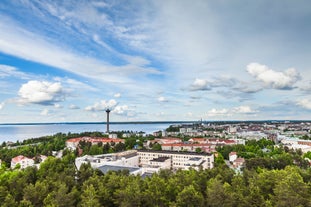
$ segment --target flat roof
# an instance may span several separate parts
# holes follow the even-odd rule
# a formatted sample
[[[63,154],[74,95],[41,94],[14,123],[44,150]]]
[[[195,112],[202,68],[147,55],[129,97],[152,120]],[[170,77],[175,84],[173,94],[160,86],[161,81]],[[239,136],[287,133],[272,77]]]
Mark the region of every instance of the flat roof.
[[[170,158],[168,157],[157,157],[159,158],[155,158],[149,161],[159,162],[163,162],[167,160],[168,159]]]
[[[168,154],[177,154],[192,155],[204,156],[205,155],[210,156],[213,154],[211,153],[206,153],[202,152],[198,153],[194,152],[178,151],[173,151],[163,150],[159,151],[153,150],[138,150],[138,152],[156,153],[166,154],[170,153]]]
[[[199,157],[193,157],[188,159],[191,161],[198,161],[202,159]]]
[[[98,169],[105,174],[106,173],[109,171],[116,171],[129,170],[130,173],[134,172],[140,169],[141,168],[135,167],[130,167],[120,166],[106,165],[102,165],[104,166],[100,166]]]

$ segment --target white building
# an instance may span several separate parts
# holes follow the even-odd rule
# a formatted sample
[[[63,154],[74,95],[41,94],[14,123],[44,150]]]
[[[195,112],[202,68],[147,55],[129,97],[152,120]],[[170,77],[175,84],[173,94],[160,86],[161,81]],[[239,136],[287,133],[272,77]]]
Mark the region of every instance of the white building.
[[[110,143],[108,144],[115,143],[123,143],[126,141],[123,139],[114,138],[110,138],[92,137],[80,137],[78,138],[72,138],[67,140],[66,142],[66,146],[68,149],[75,150],[78,146],[80,142],[80,141],[89,142],[93,145],[100,143],[105,144]],[[114,136],[113,133],[112,136]]]
[[[304,153],[311,151],[311,140],[305,140],[294,138],[285,138],[281,140],[281,143],[285,146],[286,146],[291,149],[297,150],[299,149]]]
[[[230,152],[229,155],[229,160],[230,162],[234,162],[237,158],[237,152]]]
[[[191,167],[195,169],[198,169],[202,167],[202,169],[210,169],[214,167],[214,155],[212,154],[202,154],[185,152],[163,151],[150,151],[140,150],[142,151],[138,151],[138,153],[140,160],[140,165],[143,167],[151,167],[153,164],[153,160],[157,160],[158,158],[163,157],[169,158],[170,162],[170,169],[174,169],[172,170],[179,169],[188,169]]]
[[[237,132],[237,128],[234,126],[229,126],[228,129],[228,133],[236,133]]]
[[[170,169],[174,170],[179,169],[187,170],[191,167],[197,170],[201,168],[204,169],[208,169],[213,168],[214,164],[214,155],[212,154],[182,153],[175,152],[169,151],[141,151],[132,150],[123,152],[120,153],[108,154],[93,156],[86,155],[86,156],[76,158],[75,163],[78,170],[83,163],[89,163],[94,168],[100,169],[104,173],[110,170],[129,170],[130,174],[139,175],[143,175],[158,172],[162,169]]]
[[[199,148],[202,150],[200,151],[209,152],[216,152],[215,147],[216,145],[207,144],[203,144],[197,143],[199,144],[183,143],[178,143],[174,144],[161,144],[162,150],[167,151],[179,151],[194,152]]]
[[[117,138],[117,134],[109,134],[109,138],[114,139],[116,139]]]
[[[244,139],[251,140],[259,140],[263,138],[267,139],[268,137],[267,135],[261,132],[257,131],[247,131],[245,132],[237,133],[238,136]]]
[[[22,155],[19,155],[19,156],[12,158],[11,163],[11,168],[13,169],[19,164],[21,169],[23,169],[27,167],[34,166],[35,163],[33,159],[26,157]]]
[[[75,164],[78,169],[79,169],[82,164],[85,163],[85,164],[90,163],[93,168],[98,168],[101,166],[107,165],[108,166],[137,167],[139,166],[139,158],[136,150],[131,150],[123,152],[110,154],[97,155],[95,156],[86,155],[82,157],[79,157],[75,159]]]

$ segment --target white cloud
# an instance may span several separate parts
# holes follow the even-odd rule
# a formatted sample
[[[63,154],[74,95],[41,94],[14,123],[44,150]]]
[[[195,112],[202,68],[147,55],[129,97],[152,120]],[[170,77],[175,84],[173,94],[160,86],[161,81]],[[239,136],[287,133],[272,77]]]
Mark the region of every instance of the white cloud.
[[[205,90],[209,90],[211,89],[209,85],[209,82],[207,80],[196,78],[194,82],[191,84],[190,89],[192,91]]]
[[[9,77],[11,76],[18,77],[23,79],[28,77],[29,76],[24,73],[18,70],[17,68],[7,65],[0,64],[0,78]]]
[[[116,106],[112,112],[113,113],[117,114],[118,115],[128,115],[130,111],[131,111],[127,105],[124,105],[120,106]]]
[[[212,109],[207,112],[207,116],[209,117],[222,116],[228,116],[229,114],[229,113],[228,109],[222,108],[224,109],[216,109],[214,108]]]
[[[238,113],[245,114],[256,113],[257,111],[252,110],[250,106],[241,106],[233,108],[233,112]]]
[[[276,89],[292,89],[297,81],[301,79],[300,75],[296,70],[295,68],[290,68],[283,72],[281,72],[275,71],[269,68],[265,65],[262,65],[258,63],[249,63],[251,64],[247,65],[247,69],[248,73],[263,83],[265,87],[270,87]]]
[[[82,90],[95,91],[95,92],[100,90],[99,89],[92,86],[86,83],[73,79],[69,78],[55,77],[53,80],[57,81],[55,82],[60,82],[66,86],[66,88],[70,88],[70,90],[72,89],[80,91]]]
[[[62,87],[61,83],[57,82],[40,81],[32,80],[22,85],[18,92],[19,98],[18,102],[22,104],[33,103],[37,104],[48,105],[52,104],[56,102],[63,101],[65,98],[65,94]]]
[[[159,112],[155,114],[155,116],[160,117],[162,117],[166,115],[165,112],[161,111],[163,112]]]
[[[54,107],[58,109],[63,108],[63,106],[59,105],[61,104],[56,103],[55,102]]]
[[[69,109],[80,109],[80,107],[73,104],[72,103],[69,107]]]
[[[115,94],[114,95],[115,98],[120,98],[121,96],[121,94],[119,93],[117,93]]]
[[[3,103],[2,101],[0,104],[0,110],[2,110],[5,105],[4,101]]]
[[[40,114],[40,115],[44,116],[48,116],[49,114],[49,110],[47,109],[43,109]]]
[[[258,92],[262,90],[262,87],[254,85],[252,84],[254,83],[250,83],[246,84],[246,83],[239,86],[232,88],[235,89],[241,92],[246,93],[254,93]]]
[[[117,105],[118,104],[116,100],[112,99],[108,101],[104,100],[99,101],[101,102],[96,102],[95,104],[91,106],[88,106],[84,109],[87,111],[105,111],[108,107],[110,110],[115,108]]]
[[[303,100],[299,100],[297,103],[297,105],[309,110],[311,110],[311,101],[308,99],[301,99]]]
[[[168,100],[164,97],[162,96],[158,98],[158,101],[161,102],[168,102]]]
[[[113,83],[121,83],[130,82],[129,76],[136,74],[160,74],[160,72],[154,68],[142,66],[142,62],[149,63],[139,58],[132,57],[136,60],[120,66],[115,66],[101,60],[85,55],[74,52],[59,43],[48,40],[38,35],[28,31],[22,28],[10,19],[4,16],[0,16],[0,50],[1,52],[15,56],[32,61],[63,69],[76,74],[91,78]],[[139,65],[135,65],[138,61]]]
[[[188,112],[186,115],[186,117],[193,117],[193,113],[192,112]]]
[[[208,111],[207,114],[208,117],[226,117],[233,116],[239,114],[252,115],[258,112],[259,111],[252,110],[250,106],[237,106],[239,107],[230,108],[216,109],[214,108]]]

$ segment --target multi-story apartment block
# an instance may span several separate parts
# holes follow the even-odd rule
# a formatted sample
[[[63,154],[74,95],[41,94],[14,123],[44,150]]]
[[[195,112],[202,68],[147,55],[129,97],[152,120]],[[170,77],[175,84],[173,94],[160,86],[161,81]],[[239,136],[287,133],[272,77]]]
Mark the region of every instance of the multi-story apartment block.
[[[78,146],[80,141],[90,142],[92,145],[100,143],[105,144],[110,143],[108,144],[115,143],[123,143],[125,142],[124,139],[112,138],[107,138],[89,137],[78,137],[80,138],[76,138],[68,139],[66,142],[66,146],[68,149],[75,150]],[[111,136],[114,137],[116,136]]]
[[[210,169],[214,167],[214,155],[212,154],[205,154],[207,153],[202,154],[185,152],[162,151],[153,151],[141,150],[137,152],[139,157],[139,162],[142,167],[158,167],[169,168],[173,170],[182,169],[188,169],[191,167],[195,169]]]

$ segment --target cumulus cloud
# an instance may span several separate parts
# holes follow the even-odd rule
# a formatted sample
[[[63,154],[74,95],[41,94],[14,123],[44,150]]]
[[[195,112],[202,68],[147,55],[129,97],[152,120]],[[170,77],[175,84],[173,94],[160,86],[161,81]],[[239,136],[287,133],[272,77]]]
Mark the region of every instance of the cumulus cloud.
[[[54,107],[58,109],[61,108],[63,108],[63,106],[59,105],[61,104],[56,103],[55,102]]]
[[[259,111],[254,110],[249,106],[237,106],[239,107],[235,107],[226,109],[227,108],[220,109],[216,109],[214,108],[208,111],[207,114],[208,117],[214,117],[218,116],[221,117],[225,117],[232,116],[236,114],[254,114],[258,112]]]
[[[297,81],[301,79],[301,75],[297,72],[295,68],[290,68],[286,70],[283,72],[276,71],[269,68],[268,66],[259,64],[260,63],[250,63],[247,67],[247,72],[254,77],[259,81],[261,81],[264,85],[266,87],[277,89],[292,89]]]
[[[207,116],[210,117],[220,116],[229,115],[229,110],[224,108],[222,109],[216,109],[214,108],[212,109],[207,112]]]
[[[246,114],[256,113],[257,111],[252,110],[250,106],[241,106],[233,108],[233,112],[237,113]]]
[[[209,85],[209,82],[207,80],[196,78],[192,84],[191,83],[190,90],[193,91],[205,90],[209,90],[211,89]]]
[[[40,114],[40,115],[44,116],[48,116],[49,114],[49,110],[47,109],[43,109]]]
[[[263,90],[262,87],[255,85],[252,83],[243,83],[238,86],[233,88],[234,89],[244,93],[248,93],[249,94],[258,92],[262,90]]]
[[[114,95],[115,98],[120,98],[121,96],[121,94],[119,93],[117,93],[115,94]]]
[[[6,103],[2,102],[0,104],[0,110],[2,110],[5,104]]]
[[[124,115],[128,113],[129,111],[129,107],[127,105],[124,105],[120,106],[116,106],[112,112],[113,113],[120,115]]]
[[[22,104],[32,103],[36,104],[47,105],[51,105],[55,103],[56,102],[62,101],[65,99],[65,95],[66,95],[62,87],[61,83],[57,82],[40,81],[32,80],[22,85],[18,92],[19,98],[18,102]]]
[[[118,104],[116,100],[112,99],[108,101],[104,100],[99,101],[101,102],[96,102],[95,104],[91,106],[88,106],[84,109],[87,111],[104,111],[108,108],[110,109],[114,109],[117,105]]]
[[[121,106],[116,106],[112,112],[113,113],[120,116],[133,117],[137,116],[137,113],[127,105],[123,105]]]
[[[213,80],[208,80],[204,79],[196,78],[189,88],[190,91],[200,91],[211,90],[212,88],[221,87],[231,87],[235,86],[238,82],[237,80],[231,77],[221,76],[223,77],[218,77],[211,79]]]
[[[80,109],[80,107],[73,104],[72,103],[69,107],[69,109]]]
[[[162,96],[158,98],[158,101],[161,102],[168,102],[168,100],[164,97]]]
[[[297,103],[297,105],[309,110],[311,110],[311,101],[308,99],[301,99],[303,100],[299,100]]]

